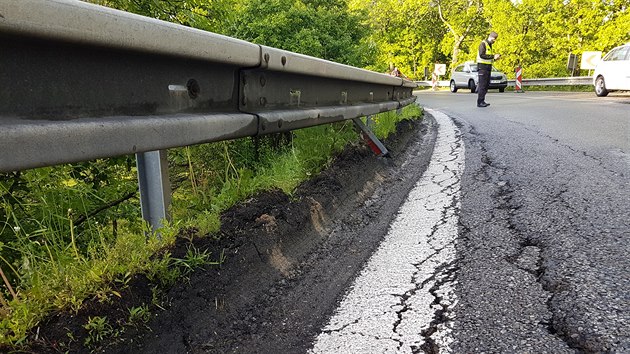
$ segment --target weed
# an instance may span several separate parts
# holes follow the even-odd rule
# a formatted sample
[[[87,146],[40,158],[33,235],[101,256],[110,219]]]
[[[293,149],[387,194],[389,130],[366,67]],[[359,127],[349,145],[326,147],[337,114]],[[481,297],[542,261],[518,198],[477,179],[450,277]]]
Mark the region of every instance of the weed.
[[[84,343],[86,347],[93,348],[97,346],[106,338],[114,334],[114,330],[108,322],[106,317],[94,316],[96,317],[89,317],[88,321],[83,327],[88,331],[87,336]]]
[[[143,306],[134,307],[129,309],[129,313],[128,324],[135,326],[148,323],[151,318],[151,314],[147,305],[141,305]]]
[[[185,257],[181,259],[176,258],[172,258],[172,264],[180,268],[183,275],[187,275],[193,271],[197,268],[210,264],[218,264],[218,262],[210,262],[209,260],[210,254],[208,250],[200,251],[193,246],[190,246],[187,250]]]
[[[130,282],[132,278],[132,273],[128,271],[125,273],[120,275],[114,279],[114,282],[122,289],[126,289],[129,285]]]
[[[149,267],[147,275],[148,279],[153,282],[159,284],[164,288],[168,288],[174,285],[181,274],[180,268],[175,267],[171,267],[172,260],[170,253],[166,253],[165,255],[160,258],[153,261],[151,267]]]

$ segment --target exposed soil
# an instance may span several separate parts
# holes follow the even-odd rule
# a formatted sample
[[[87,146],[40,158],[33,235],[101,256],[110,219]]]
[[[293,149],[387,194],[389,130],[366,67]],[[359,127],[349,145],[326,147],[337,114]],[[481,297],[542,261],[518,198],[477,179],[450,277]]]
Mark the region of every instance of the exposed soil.
[[[154,305],[150,307],[153,319],[145,326],[125,326],[131,307],[152,303],[152,286],[144,275],[135,277],[121,293],[121,298],[114,297],[108,305],[94,301],[77,315],[61,314],[52,317],[32,334],[37,340],[33,352],[90,352],[83,344],[87,335],[83,326],[91,316],[107,316],[109,323],[125,329],[92,351],[114,353],[156,353],[305,352],[334,309],[347,287],[385,234],[400,205],[430,162],[436,132],[433,117],[425,116],[424,120],[400,122],[397,133],[385,142],[392,158],[377,158],[366,146],[349,146],[338,156],[332,166],[313,179],[302,184],[292,198],[279,191],[265,192],[223,213],[220,237],[195,238],[192,243],[198,250],[210,250],[214,259],[224,255],[226,261],[220,266],[209,266],[193,273],[185,280],[165,292],[164,310]],[[192,242],[182,237],[171,251],[174,257],[182,258]]]

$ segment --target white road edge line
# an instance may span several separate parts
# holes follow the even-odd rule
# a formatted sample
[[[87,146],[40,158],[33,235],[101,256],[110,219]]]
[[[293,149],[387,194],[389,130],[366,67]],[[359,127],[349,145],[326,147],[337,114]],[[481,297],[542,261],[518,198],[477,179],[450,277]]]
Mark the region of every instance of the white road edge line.
[[[454,321],[450,312],[457,302],[454,291],[455,281],[455,244],[458,232],[458,219],[460,204],[460,182],[464,167],[464,147],[461,133],[449,117],[438,111],[426,109],[438,122],[438,131],[436,143],[430,164],[403,204],[383,241],[367,263],[316,340],[309,353],[415,353],[430,348],[438,349],[440,353],[450,353],[451,334]]]

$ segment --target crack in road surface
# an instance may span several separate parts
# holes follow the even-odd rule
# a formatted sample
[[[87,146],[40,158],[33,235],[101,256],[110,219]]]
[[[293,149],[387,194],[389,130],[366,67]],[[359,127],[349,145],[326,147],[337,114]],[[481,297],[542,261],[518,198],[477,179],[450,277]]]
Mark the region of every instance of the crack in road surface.
[[[453,319],[450,313],[457,301],[454,291],[456,272],[456,258],[455,245],[458,232],[458,218],[460,206],[460,181],[464,168],[464,148],[461,133],[448,116],[436,111],[427,110],[439,123],[437,140],[430,165],[408,196],[382,243],[366,264],[328,323],[317,338],[310,353],[351,353],[362,352],[383,353],[449,352]]]

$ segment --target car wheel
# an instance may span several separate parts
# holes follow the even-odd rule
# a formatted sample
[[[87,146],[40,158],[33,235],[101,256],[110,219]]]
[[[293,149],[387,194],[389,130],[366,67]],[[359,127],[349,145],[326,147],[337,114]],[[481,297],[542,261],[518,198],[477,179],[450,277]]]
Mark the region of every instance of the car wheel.
[[[457,92],[457,88],[454,80],[451,80],[450,85],[450,91],[453,93]]]
[[[469,80],[468,86],[471,91],[471,93],[476,93],[476,90],[477,88],[474,82],[474,80]]]
[[[503,93],[505,90],[505,88],[499,88],[499,92]]]
[[[609,91],[606,89],[604,77],[600,76],[596,79],[595,86],[595,92],[598,97],[604,97],[608,95]]]

